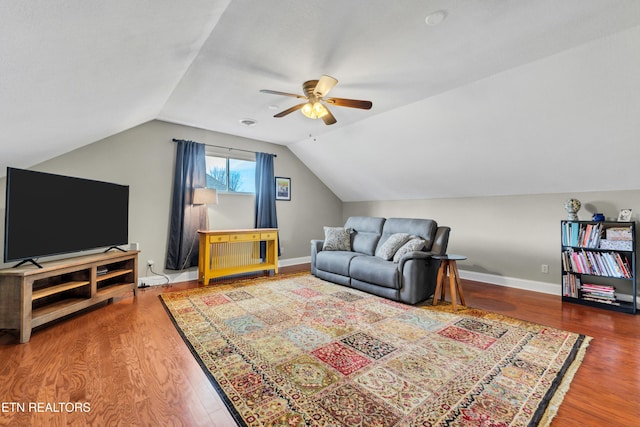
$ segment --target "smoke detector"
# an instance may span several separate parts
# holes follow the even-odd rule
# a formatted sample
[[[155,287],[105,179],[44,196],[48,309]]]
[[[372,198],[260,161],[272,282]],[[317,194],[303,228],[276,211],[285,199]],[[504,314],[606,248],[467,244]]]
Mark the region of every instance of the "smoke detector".
[[[425,19],[425,23],[428,25],[433,26],[437,25],[441,23],[446,19],[447,15],[447,11],[445,10],[439,10],[434,12],[427,15]]]

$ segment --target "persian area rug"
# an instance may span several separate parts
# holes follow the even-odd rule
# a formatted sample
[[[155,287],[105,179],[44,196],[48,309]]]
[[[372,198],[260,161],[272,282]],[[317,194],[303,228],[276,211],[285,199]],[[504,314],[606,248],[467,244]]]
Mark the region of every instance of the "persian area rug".
[[[562,396],[582,359],[590,338],[576,334],[473,309],[464,309],[454,313],[446,306],[408,306],[305,275],[256,279],[162,294],[161,298],[176,326],[240,426],[528,426],[549,424]]]

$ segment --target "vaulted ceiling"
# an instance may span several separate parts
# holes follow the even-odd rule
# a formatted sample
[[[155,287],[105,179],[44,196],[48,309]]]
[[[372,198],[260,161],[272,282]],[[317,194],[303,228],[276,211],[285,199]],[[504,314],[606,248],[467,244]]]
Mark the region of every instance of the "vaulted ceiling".
[[[380,200],[639,188],[640,88],[640,2],[633,0],[402,0],[326,0],[319,2],[292,0],[145,0],[3,0],[0,4],[0,166],[26,167],[155,119],[286,145],[343,200]],[[331,107],[338,123],[329,126],[296,112],[279,119],[272,115],[300,102],[295,98],[259,93],[260,88],[302,94],[302,82],[328,74],[340,80],[330,94],[336,97],[372,100],[372,110]],[[242,118],[257,121],[252,127],[241,124]]]

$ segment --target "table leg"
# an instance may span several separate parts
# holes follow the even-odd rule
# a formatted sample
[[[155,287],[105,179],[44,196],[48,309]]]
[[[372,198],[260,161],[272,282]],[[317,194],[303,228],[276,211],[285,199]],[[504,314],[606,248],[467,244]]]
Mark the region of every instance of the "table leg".
[[[457,311],[456,300],[456,289],[455,266],[455,261],[451,261],[449,267],[449,276],[450,292],[450,296],[453,309],[453,311]]]
[[[454,262],[452,266],[453,271],[453,275],[455,275],[455,281],[458,294],[462,305],[466,305],[464,298],[464,297],[459,274],[457,267],[457,263]]]
[[[434,294],[433,302],[432,305],[436,305],[438,301],[438,298],[443,299],[443,296],[441,296],[441,292],[445,289],[444,288],[442,284],[444,275],[445,261],[441,260],[437,275],[436,284],[436,288]]]

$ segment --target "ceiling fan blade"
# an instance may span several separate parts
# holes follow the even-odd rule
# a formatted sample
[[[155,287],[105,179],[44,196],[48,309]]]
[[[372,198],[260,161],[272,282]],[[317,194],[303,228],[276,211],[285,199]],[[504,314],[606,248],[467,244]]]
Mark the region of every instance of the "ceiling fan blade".
[[[321,117],[325,124],[326,125],[331,125],[337,122],[337,121],[331,112],[325,107],[327,113]]]
[[[332,77],[327,75],[322,75],[315,87],[313,92],[316,96],[321,97],[326,96],[331,89],[338,83],[338,80]]]
[[[295,94],[277,91],[263,89],[259,92],[265,93],[279,95],[293,97],[302,99],[306,99],[306,97],[302,95]]]
[[[298,104],[288,109],[274,115],[273,117],[280,118],[285,116],[289,114],[302,108],[306,103],[300,103],[302,104]]]
[[[345,107],[364,109],[371,109],[372,105],[372,101],[358,100],[339,98],[328,98],[330,99],[325,99],[325,103],[326,102],[333,105]]]

